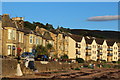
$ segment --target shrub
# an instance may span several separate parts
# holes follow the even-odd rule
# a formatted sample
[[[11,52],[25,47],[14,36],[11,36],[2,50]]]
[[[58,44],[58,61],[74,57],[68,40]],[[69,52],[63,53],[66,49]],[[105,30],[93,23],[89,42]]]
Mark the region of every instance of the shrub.
[[[88,64],[83,64],[83,67],[88,68]]]
[[[120,64],[120,61],[116,62],[119,64]]]
[[[105,68],[111,68],[111,65],[107,64],[103,64],[102,67]]]
[[[64,54],[65,55],[61,56],[61,59],[68,59],[68,55]]]
[[[76,58],[76,61],[79,63],[84,63],[84,59],[80,58]]]
[[[101,60],[101,63],[107,63],[106,60]]]
[[[73,70],[80,70],[80,68],[76,68]]]

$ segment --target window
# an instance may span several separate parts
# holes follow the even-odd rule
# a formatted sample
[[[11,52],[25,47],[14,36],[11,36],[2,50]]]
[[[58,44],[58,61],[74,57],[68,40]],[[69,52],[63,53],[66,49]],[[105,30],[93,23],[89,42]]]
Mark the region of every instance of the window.
[[[30,36],[30,44],[34,43],[33,42],[33,36]]]
[[[8,39],[12,39],[12,30],[10,29],[8,29]]]
[[[22,35],[21,38],[23,44],[23,40],[24,34],[20,34]]]
[[[8,45],[8,49],[11,49],[11,45]]]
[[[78,47],[78,43],[76,43],[76,47]]]
[[[39,41],[37,37],[36,40],[36,44],[40,43],[37,41]]]
[[[21,35],[22,37],[21,33],[17,34],[19,35],[19,42],[21,42]]]
[[[13,40],[16,40],[16,30],[12,30],[12,36]]]
[[[42,45],[42,39],[41,37],[39,43],[40,41],[40,45]]]

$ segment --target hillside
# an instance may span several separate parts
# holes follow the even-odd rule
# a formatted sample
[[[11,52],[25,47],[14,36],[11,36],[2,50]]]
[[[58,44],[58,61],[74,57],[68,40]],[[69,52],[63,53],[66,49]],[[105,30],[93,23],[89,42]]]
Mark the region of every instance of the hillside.
[[[105,31],[95,30],[91,30],[77,29],[70,29],[70,33],[78,35],[86,36],[90,36],[104,39],[113,39],[119,42],[120,42],[120,32],[116,31]]]
[[[31,29],[31,30],[35,30],[36,26],[39,26],[40,28],[44,28],[48,30],[56,33],[60,32],[64,32],[67,33],[67,32],[78,35],[85,36],[89,36],[103,39],[112,39],[117,41],[120,42],[120,32],[116,31],[107,31],[93,30],[79,29],[71,29],[57,26],[59,27],[56,29],[50,24],[47,23],[45,24],[39,22],[35,22],[31,23],[27,21],[25,21],[24,24],[25,27]]]

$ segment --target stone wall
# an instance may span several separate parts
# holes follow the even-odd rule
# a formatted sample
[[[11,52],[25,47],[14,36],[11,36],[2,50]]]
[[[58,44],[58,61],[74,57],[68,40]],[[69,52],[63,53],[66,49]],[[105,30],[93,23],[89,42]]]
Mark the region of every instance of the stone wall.
[[[63,63],[61,64],[57,62],[51,62],[47,64],[41,64],[40,61],[36,61],[35,63],[35,67],[37,68],[39,72],[51,71],[64,70],[68,70],[74,68],[80,67],[81,64],[76,64],[72,63],[72,64]],[[2,76],[15,76],[17,69],[16,71],[17,67],[17,60],[2,60]],[[24,67],[25,68],[23,64],[21,62],[21,68],[24,73],[24,69],[25,71]]]

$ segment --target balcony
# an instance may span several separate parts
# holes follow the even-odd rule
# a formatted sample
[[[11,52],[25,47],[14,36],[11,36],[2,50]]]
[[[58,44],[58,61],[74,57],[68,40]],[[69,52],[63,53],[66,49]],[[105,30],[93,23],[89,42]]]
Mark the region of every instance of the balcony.
[[[81,48],[80,44],[76,43],[76,48]]]
[[[80,51],[77,51],[76,54],[80,55]]]
[[[97,54],[101,55],[104,53],[101,52]]]
[[[113,56],[113,53],[108,53],[107,56]]]
[[[118,57],[120,57],[120,53],[119,52]]]
[[[100,47],[96,50],[102,50],[102,47]]]
[[[89,46],[85,48],[87,49],[85,50],[91,50],[91,47]]]
[[[108,48],[107,51],[112,51],[113,49],[112,48]]]
[[[87,51],[86,56],[91,56],[91,54],[92,53],[88,52]]]
[[[120,52],[120,49],[118,49],[118,52]]]

